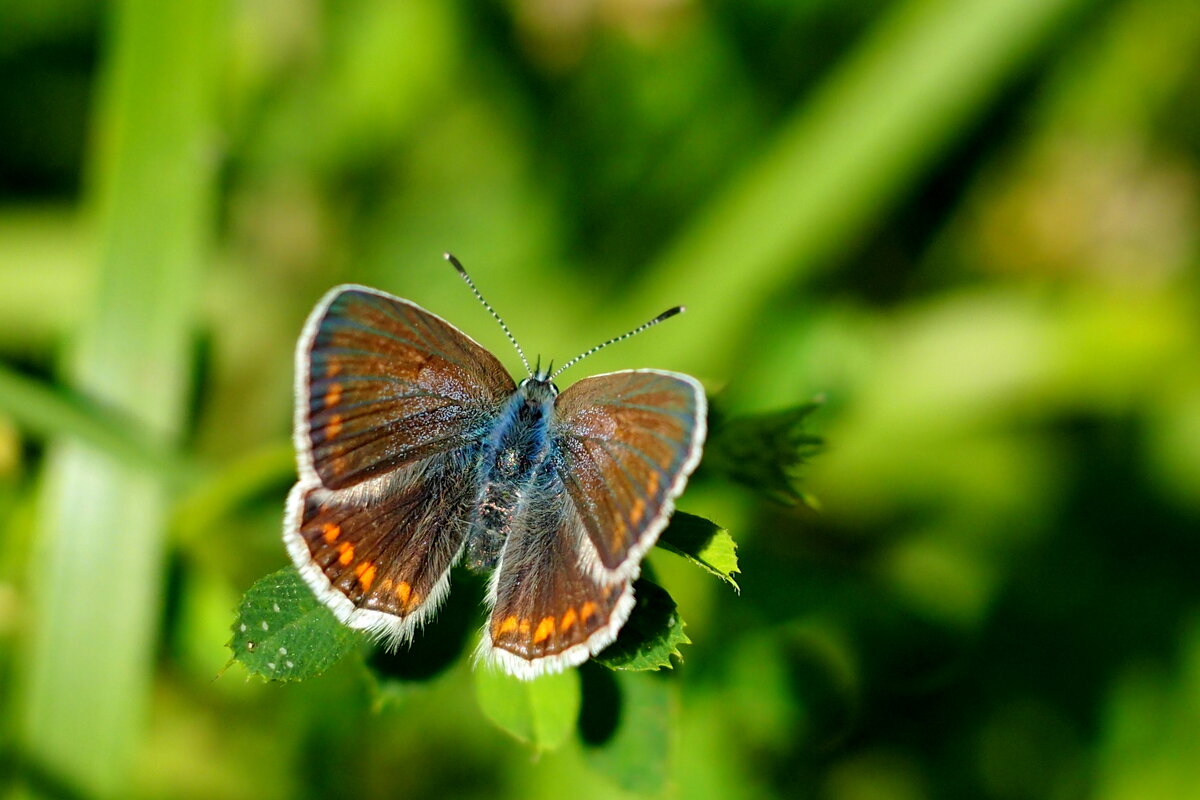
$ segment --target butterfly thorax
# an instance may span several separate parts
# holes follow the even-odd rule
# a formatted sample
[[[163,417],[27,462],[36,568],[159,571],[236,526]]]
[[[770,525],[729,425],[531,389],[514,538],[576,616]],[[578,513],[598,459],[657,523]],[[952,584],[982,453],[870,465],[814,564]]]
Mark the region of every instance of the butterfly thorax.
[[[465,566],[476,571],[487,571],[495,567],[505,541],[511,532],[513,519],[534,486],[540,481],[553,480],[552,470],[542,469],[551,451],[550,425],[558,389],[553,383],[536,376],[522,381],[501,409],[480,451],[481,488],[475,505],[466,547]]]

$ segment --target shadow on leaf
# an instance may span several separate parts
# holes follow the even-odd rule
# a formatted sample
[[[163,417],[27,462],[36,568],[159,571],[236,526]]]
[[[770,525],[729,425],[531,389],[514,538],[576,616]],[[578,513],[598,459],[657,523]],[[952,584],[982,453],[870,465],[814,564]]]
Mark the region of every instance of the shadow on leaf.
[[[684,623],[676,609],[676,604],[666,590],[642,577],[634,585],[636,605],[615,642],[595,657],[594,661],[612,669],[638,671],[672,668],[672,656],[682,658],[677,647],[691,642],[684,632]]]
[[[413,681],[426,681],[443,672],[460,658],[472,630],[481,624],[478,599],[483,589],[483,578],[463,570],[456,570],[453,576],[452,589],[434,619],[417,632],[410,644],[390,652],[384,647],[376,647],[368,658],[368,666],[382,680]]]
[[[612,671],[588,662],[579,669],[582,682],[582,703],[579,721],[579,733],[584,744],[593,747],[602,746],[613,738],[619,726],[622,709],[622,698],[615,676]]]

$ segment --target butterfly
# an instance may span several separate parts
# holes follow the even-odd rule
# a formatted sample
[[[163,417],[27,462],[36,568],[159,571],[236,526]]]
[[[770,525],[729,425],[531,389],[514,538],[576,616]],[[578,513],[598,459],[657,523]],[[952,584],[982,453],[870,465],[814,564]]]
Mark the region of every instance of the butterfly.
[[[436,610],[448,591],[451,568],[458,563],[489,574],[486,599],[490,610],[477,654],[517,678],[526,679],[578,665],[613,642],[635,606],[633,583],[700,458],[706,433],[706,396],[699,382],[687,375],[651,369],[626,370],[584,378],[561,392],[553,381],[566,368],[603,347],[634,335],[683,310],[677,307],[552,369],[530,368],[523,350],[456,258],[445,255],[515,346],[528,375],[517,383],[492,354],[452,324],[409,301],[365,286],[341,285],[329,291],[310,314],[297,344],[294,433],[299,479],[288,496],[283,537],[292,560],[314,593],[345,625],[370,632],[394,646],[407,640]]]

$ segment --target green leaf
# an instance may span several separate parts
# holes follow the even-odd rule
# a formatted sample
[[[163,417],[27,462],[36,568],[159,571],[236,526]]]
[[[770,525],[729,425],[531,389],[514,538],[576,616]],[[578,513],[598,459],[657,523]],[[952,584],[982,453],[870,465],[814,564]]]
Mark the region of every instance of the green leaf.
[[[578,671],[573,669],[558,674],[544,675],[530,681],[520,680],[488,665],[481,665],[475,671],[476,698],[482,711],[495,725],[521,741],[541,751],[554,750],[562,744],[576,726],[581,702],[581,691]]]
[[[683,660],[678,646],[691,643],[684,630],[685,624],[678,613],[675,602],[662,587],[643,578],[635,583],[636,606],[615,642],[596,656],[594,660],[603,665],[616,670],[642,671],[672,668],[672,656]]]
[[[300,680],[321,674],[352,650],[360,641],[358,634],[338,621],[329,609],[319,602],[294,568],[287,567],[258,580],[247,592],[240,605],[229,645],[235,659],[252,674],[270,680]]]
[[[818,450],[823,440],[804,432],[803,425],[809,415],[821,406],[818,401],[772,413],[730,419],[717,425],[706,446],[704,466],[723,473],[731,479],[781,502],[792,504],[805,501],[805,497],[796,487],[796,472]]]
[[[683,512],[676,512],[672,518],[670,524],[663,532],[657,544],[661,547],[694,563],[731,585],[740,593],[740,588],[732,575],[739,572],[736,543],[727,531],[707,519]]]
[[[629,673],[616,673],[585,666],[582,672],[585,690],[584,705],[580,721],[580,731],[585,759],[593,769],[605,775],[626,791],[642,794],[657,794],[664,786],[668,772],[672,731],[676,726],[676,710],[672,701],[670,683],[658,676]]]

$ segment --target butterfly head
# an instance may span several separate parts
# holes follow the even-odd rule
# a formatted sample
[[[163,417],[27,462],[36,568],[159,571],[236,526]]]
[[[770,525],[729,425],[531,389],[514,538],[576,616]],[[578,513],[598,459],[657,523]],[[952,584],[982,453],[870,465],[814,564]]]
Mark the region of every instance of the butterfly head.
[[[534,374],[520,381],[517,389],[525,398],[528,403],[539,404],[551,401],[559,394],[559,389],[550,379],[549,370],[538,369]]]

